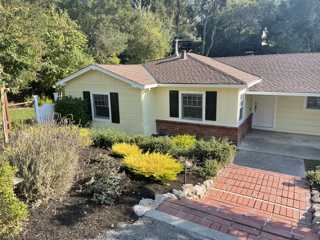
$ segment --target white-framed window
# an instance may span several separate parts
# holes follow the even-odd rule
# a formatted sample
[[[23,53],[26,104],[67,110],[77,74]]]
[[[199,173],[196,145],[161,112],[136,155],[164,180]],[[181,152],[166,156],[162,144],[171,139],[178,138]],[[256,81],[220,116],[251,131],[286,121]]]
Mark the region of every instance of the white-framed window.
[[[309,96],[311,97],[306,97],[306,109],[319,110],[320,110],[320,97],[315,97],[311,96],[313,97]]]
[[[181,117],[182,119],[191,120],[202,121],[203,119],[203,110],[204,112],[203,103],[203,94],[201,93],[181,93]]]
[[[239,121],[243,120],[244,116],[245,104],[245,94],[241,94],[240,96],[240,100],[239,113]]]
[[[99,94],[93,93],[92,96],[92,103],[93,115],[95,119],[110,119],[110,106],[109,95],[107,94]]]

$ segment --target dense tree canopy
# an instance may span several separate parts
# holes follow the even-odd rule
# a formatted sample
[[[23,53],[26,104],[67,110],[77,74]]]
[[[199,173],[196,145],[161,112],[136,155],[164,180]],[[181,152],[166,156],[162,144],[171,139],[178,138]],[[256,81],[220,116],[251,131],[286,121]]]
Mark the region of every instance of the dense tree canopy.
[[[0,42],[0,62],[3,68],[2,78],[8,85],[14,91],[27,87],[30,83],[38,82],[43,89],[48,89],[59,79],[82,66],[92,62],[92,58],[85,52],[87,41],[85,35],[79,31],[77,25],[65,14],[61,14],[49,9],[45,9],[28,4],[12,5],[0,5]]]
[[[39,88],[45,91],[51,88],[57,81],[73,71],[91,62],[106,63],[141,63],[168,55],[173,50],[171,46],[174,38],[193,41],[192,51],[211,56],[221,56],[244,55],[252,52],[256,54],[320,51],[320,0],[314,0],[303,1],[299,0],[0,0],[0,76],[13,89],[17,90],[32,86]],[[264,28],[264,45],[261,44],[261,36]]]

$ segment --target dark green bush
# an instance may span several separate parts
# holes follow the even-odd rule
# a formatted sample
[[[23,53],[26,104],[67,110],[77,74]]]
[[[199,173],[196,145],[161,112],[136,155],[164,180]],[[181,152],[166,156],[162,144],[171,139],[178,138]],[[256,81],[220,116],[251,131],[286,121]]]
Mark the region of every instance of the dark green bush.
[[[83,99],[66,96],[56,102],[55,107],[55,111],[58,115],[59,120],[60,119],[70,119],[73,123],[78,124],[82,126],[86,126],[90,124],[91,119],[89,114],[88,113],[87,104]]]
[[[218,161],[214,160],[206,160],[200,170],[201,177],[202,176],[206,178],[210,178],[216,176],[218,172],[222,167],[222,166]]]
[[[18,234],[19,234],[22,229],[24,222],[28,216],[28,212],[27,207],[23,202],[19,201],[15,195],[13,181],[15,173],[15,169],[5,162],[0,162],[0,239],[7,239],[12,238]]]
[[[156,137],[150,136],[143,137],[143,139],[140,135],[140,137],[134,139],[134,143],[140,147],[140,150],[141,148],[143,152],[157,152],[165,154],[169,152],[171,147],[171,141],[169,137],[163,136]]]
[[[193,156],[195,160],[199,163],[203,165],[204,164],[206,160],[216,160],[222,164],[223,165],[225,165],[233,161],[235,154],[236,150],[235,146],[231,144],[226,140],[218,140],[214,138],[211,139],[206,141],[205,140],[201,140],[197,141],[196,145],[193,152]]]
[[[318,170],[312,170],[307,172],[306,176],[308,180],[312,186],[320,187],[320,170],[316,169]]]
[[[88,176],[85,177],[89,180],[84,185],[84,193],[89,196],[91,200],[98,204],[112,205],[116,202],[121,195],[125,184],[125,175],[119,172],[120,170],[120,162],[116,160],[105,155],[94,156],[94,164],[88,166]]]
[[[97,129],[93,129],[92,133],[93,143],[95,146],[103,148],[111,148],[113,144],[120,143],[128,143],[132,142],[132,138],[128,135],[125,133],[118,130],[107,128],[101,128]]]

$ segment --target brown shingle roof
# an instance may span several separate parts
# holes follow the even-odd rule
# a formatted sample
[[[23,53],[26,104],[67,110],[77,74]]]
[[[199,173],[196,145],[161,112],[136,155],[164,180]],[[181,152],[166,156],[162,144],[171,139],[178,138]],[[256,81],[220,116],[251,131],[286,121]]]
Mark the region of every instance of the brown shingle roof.
[[[179,57],[172,57],[158,60],[154,61],[144,64],[144,66],[155,79],[159,84],[222,84],[243,85],[248,83],[244,79],[246,74],[249,80],[252,78],[258,79],[256,77],[246,73],[236,75],[231,71],[241,72],[232,67],[228,67],[222,68],[226,65],[209,58],[194,54],[188,54],[187,58],[183,59]],[[217,67],[214,65],[218,65]]]
[[[139,64],[117,65],[100,65],[102,64],[98,65],[113,73],[117,75],[142,85],[156,84],[156,82],[154,79],[143,66],[144,65]]]
[[[285,54],[263,55],[215,58],[214,59],[252,74],[257,75],[263,79],[262,82],[259,83],[250,88],[251,91],[276,92],[301,93],[320,93],[320,53],[302,53],[298,54]]]

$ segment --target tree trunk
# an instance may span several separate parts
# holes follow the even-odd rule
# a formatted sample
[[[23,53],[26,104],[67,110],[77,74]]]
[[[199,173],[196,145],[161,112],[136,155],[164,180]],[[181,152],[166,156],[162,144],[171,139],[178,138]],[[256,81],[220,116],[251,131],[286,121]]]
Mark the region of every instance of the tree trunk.
[[[202,51],[201,51],[204,56],[205,53],[206,42],[207,32],[207,28],[208,20],[207,15],[204,19],[204,21],[202,33]]]
[[[216,34],[216,26],[215,26],[212,31],[211,33],[210,44],[206,52],[206,56],[210,56],[209,55],[214,45],[214,41],[215,43],[214,39]]]

